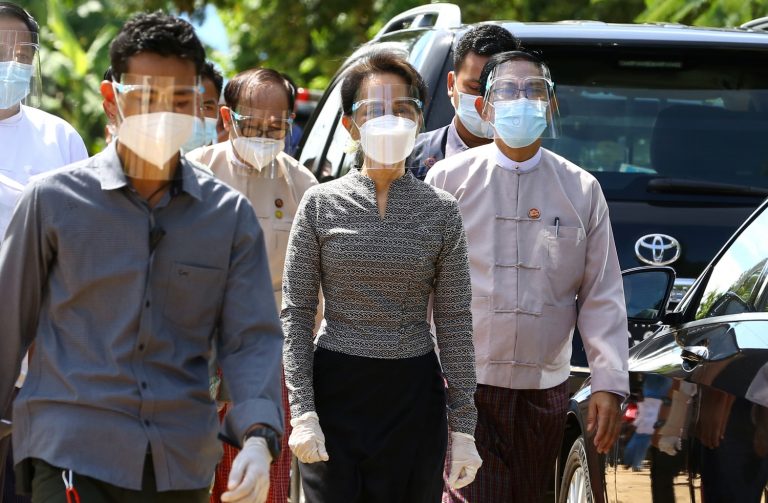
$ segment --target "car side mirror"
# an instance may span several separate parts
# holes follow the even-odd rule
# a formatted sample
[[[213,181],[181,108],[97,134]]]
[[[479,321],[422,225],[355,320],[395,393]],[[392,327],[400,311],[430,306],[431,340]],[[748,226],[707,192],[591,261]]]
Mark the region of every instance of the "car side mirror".
[[[666,309],[676,277],[673,269],[669,267],[653,266],[655,267],[642,267],[630,269],[622,272],[627,317],[629,322],[648,324],[653,324],[663,320],[666,314]]]

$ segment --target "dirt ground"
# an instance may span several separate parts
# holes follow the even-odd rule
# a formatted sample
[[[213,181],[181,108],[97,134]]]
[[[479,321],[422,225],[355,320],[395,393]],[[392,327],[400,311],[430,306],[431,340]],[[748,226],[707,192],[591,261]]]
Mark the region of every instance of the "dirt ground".
[[[642,470],[635,472],[630,469],[626,469],[621,466],[616,470],[616,484],[617,492],[615,501],[618,503],[651,503],[652,499],[650,481],[650,471],[649,467],[646,463]],[[687,475],[680,474],[676,477],[674,483],[676,502],[686,502],[690,501],[688,482]],[[611,467],[605,476],[609,477],[613,475],[613,469]],[[694,485],[697,489],[698,494],[699,480],[695,480]],[[609,495],[611,498],[615,495]]]

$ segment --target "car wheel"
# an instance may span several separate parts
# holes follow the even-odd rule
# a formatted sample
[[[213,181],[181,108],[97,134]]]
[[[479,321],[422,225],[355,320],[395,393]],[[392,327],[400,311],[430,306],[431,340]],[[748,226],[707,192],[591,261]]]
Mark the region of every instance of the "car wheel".
[[[594,500],[587,463],[586,451],[583,436],[576,439],[571,448],[565,463],[558,501],[561,503],[592,503]]]

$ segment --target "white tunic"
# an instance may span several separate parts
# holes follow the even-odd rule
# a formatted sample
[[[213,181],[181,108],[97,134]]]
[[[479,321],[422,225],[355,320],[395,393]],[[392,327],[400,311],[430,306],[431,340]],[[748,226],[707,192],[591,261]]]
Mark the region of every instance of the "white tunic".
[[[427,174],[426,181],[453,194],[459,202],[467,234],[472,288],[472,304],[478,383],[514,389],[547,389],[564,382],[569,376],[572,334],[577,323],[590,363],[593,391],[628,392],[628,333],[621,275],[605,199],[597,180],[587,172],[563,158],[543,148],[531,161],[516,163],[503,156],[493,143],[463,152],[437,163]]]

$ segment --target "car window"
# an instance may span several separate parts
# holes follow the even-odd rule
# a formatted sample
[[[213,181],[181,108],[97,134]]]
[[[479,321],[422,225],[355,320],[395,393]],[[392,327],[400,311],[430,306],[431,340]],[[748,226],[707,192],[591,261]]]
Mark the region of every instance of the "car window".
[[[543,141],[546,146],[597,176],[606,191],[622,190],[622,197],[627,197],[626,187],[638,187],[633,196],[644,200],[648,195],[644,184],[632,184],[642,178],[647,179],[660,177],[758,187],[768,186],[768,113],[768,71],[760,66],[768,66],[768,53],[736,55],[732,52],[705,51],[625,52],[553,47],[541,47],[550,66],[555,83],[560,115],[560,134],[558,139]]]
[[[341,109],[340,82],[337,82],[334,87],[327,95],[327,99],[320,105],[321,109],[311,127],[311,131],[301,151],[299,162],[313,172],[318,179],[334,174],[333,167],[327,159],[326,148],[330,135],[337,127],[343,129],[340,119]]]
[[[763,211],[737,238],[716,263],[708,279],[694,319],[755,311],[759,308],[764,311],[766,306],[756,306],[762,285],[765,284],[768,260],[768,211]]]

